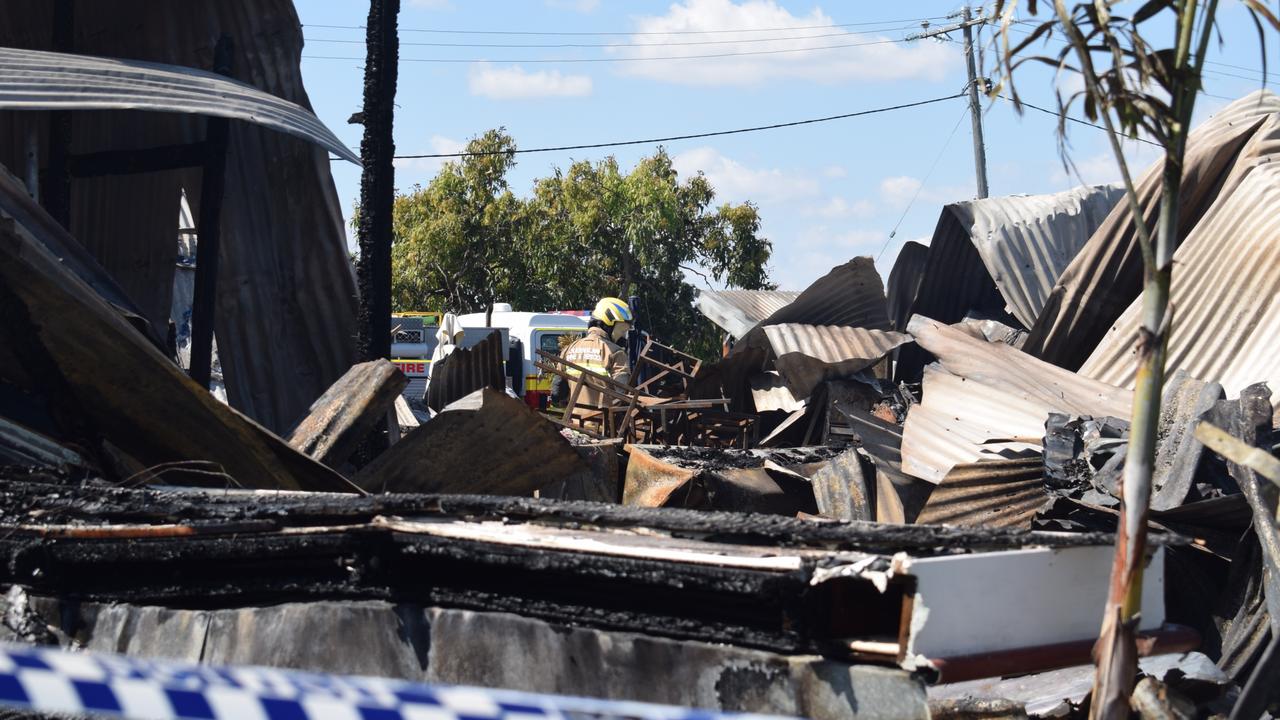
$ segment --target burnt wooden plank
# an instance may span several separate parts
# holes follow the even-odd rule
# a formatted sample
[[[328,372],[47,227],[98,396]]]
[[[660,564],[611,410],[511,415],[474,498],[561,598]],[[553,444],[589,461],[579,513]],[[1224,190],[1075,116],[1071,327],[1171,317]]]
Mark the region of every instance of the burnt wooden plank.
[[[382,359],[356,364],[328,389],[312,406],[310,412],[289,435],[288,442],[293,448],[335,469],[349,458],[362,440],[393,405],[409,381],[391,361]]]

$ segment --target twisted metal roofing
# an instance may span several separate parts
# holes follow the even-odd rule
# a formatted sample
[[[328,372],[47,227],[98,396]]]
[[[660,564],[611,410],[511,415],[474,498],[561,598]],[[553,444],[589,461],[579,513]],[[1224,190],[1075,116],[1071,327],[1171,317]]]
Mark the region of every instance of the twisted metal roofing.
[[[1267,381],[1272,387],[1280,387],[1280,355],[1276,351],[1276,338],[1280,336],[1280,165],[1254,165],[1231,194],[1220,198],[1175,253],[1170,299],[1174,310],[1168,342],[1167,371],[1184,370],[1193,377],[1220,383],[1232,398],[1253,382]],[[1110,384],[1133,387],[1135,374],[1135,341],[1140,322],[1141,300],[1134,300],[1083,365],[1080,373]],[[1280,115],[1268,120],[1266,137],[1280,142]],[[1280,403],[1280,396],[1273,396],[1273,403]]]
[[[796,398],[808,397],[821,381],[847,376],[873,365],[895,348],[911,340],[908,335],[897,332],[840,326],[820,326],[786,323],[764,327],[764,332],[776,357],[776,367]]]
[[[796,291],[712,290],[704,290],[699,292],[695,305],[707,318],[735,338],[744,337],[749,331],[763,320],[792,302],[801,294]]]
[[[313,142],[344,159],[360,165],[359,158],[336,137],[315,115],[306,109],[251,86],[208,71],[160,63],[33,50],[0,48],[0,110],[137,110],[217,116],[254,123]]]
[[[1032,326],[1062,272],[1102,223],[1124,193],[1118,185],[1079,186],[1061,193],[1038,195],[1018,195],[961,202],[949,206],[969,230],[969,235],[987,269],[1006,302],[1009,312],[1026,327]]]
[[[1127,202],[1119,203],[1060,277],[1032,331],[1025,347],[1026,351],[1062,367],[1079,368],[1141,290],[1143,271],[1131,210]],[[1217,198],[1231,194],[1242,176],[1243,168],[1264,160],[1270,153],[1270,146],[1256,143],[1249,152],[1245,148],[1268,117],[1280,111],[1280,97],[1263,89],[1239,99],[1193,130],[1187,142],[1179,211],[1179,236],[1182,243]],[[1162,162],[1157,160],[1135,183],[1144,217],[1154,225],[1160,200]]]
[[[1132,392],[1050,365],[1005,344],[987,342],[970,337],[962,331],[918,315],[911,320],[908,330],[920,347],[938,358],[938,364],[925,369],[922,402],[910,408],[903,430],[902,453],[904,473],[938,484],[955,465],[986,459],[1011,458],[1040,452],[1045,422],[1050,412],[1115,417],[1127,420],[1131,416]]]

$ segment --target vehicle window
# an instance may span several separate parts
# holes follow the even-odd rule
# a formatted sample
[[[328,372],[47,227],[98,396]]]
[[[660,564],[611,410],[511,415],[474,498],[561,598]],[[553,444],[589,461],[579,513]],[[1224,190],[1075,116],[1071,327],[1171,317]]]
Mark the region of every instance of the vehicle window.
[[[561,334],[555,333],[541,333],[539,337],[539,348],[543,351],[550,354],[556,355],[560,355],[559,339]]]

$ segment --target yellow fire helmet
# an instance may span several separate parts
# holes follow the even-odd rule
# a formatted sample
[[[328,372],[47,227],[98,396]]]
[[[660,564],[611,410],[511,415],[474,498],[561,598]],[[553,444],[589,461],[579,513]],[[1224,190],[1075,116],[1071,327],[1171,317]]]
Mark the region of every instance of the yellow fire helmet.
[[[599,301],[592,312],[591,317],[602,322],[608,327],[612,327],[619,322],[629,323],[633,321],[633,315],[629,306],[625,301],[615,297],[605,297]]]

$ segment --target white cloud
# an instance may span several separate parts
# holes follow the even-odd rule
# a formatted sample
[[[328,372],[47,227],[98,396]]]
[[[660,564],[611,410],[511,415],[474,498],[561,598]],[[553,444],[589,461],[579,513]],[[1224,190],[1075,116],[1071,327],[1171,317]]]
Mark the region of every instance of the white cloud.
[[[907,176],[897,176],[883,179],[880,184],[880,193],[886,202],[896,206],[905,206],[915,195],[922,185],[922,181],[916,178]]]
[[[834,267],[860,255],[873,256],[885,245],[886,232],[874,230],[858,230],[834,229],[824,224],[806,227],[793,237],[775,241],[775,251],[772,258],[773,270],[772,277],[783,290],[802,290]]]
[[[909,176],[886,177],[881,181],[879,189],[881,197],[891,208],[898,212],[906,208],[914,197],[914,208],[931,205],[936,206],[972,199],[977,196],[973,184],[948,185],[931,185],[923,186],[920,179]]]
[[[557,70],[529,72],[517,65],[500,68],[486,62],[473,63],[468,76],[469,91],[473,95],[495,99],[521,99],[555,97],[579,97],[591,94],[593,87],[592,79],[585,75],[565,75]]]
[[[398,179],[397,185],[403,190],[408,188],[413,183],[428,180],[436,174],[442,165],[452,158],[416,158],[414,159],[398,159],[393,161],[397,170],[402,172],[403,178]],[[465,142],[438,135],[432,135],[428,142],[432,154],[445,154],[462,152],[466,146]]]
[[[831,165],[823,168],[822,173],[825,177],[833,179],[845,178],[848,174],[846,167],[838,165]]]
[[[778,202],[817,195],[820,191],[819,182],[803,173],[778,169],[752,169],[710,147],[699,147],[677,154],[671,159],[679,175],[689,177],[701,171],[715,188],[718,199],[736,202],[751,200],[757,202]]]
[[[597,9],[600,4],[600,0],[545,0],[546,6],[556,9],[570,10],[581,13],[590,13]]]
[[[640,60],[624,64],[623,72],[672,83],[692,85],[751,86],[777,80],[800,79],[827,84],[849,81],[940,80],[959,67],[956,45],[924,41],[907,44],[894,41],[901,32],[857,34],[841,29],[819,7],[804,15],[794,15],[774,0],[685,0],[672,4],[665,15],[639,17],[628,46],[613,49],[615,56]],[[690,38],[703,39],[709,37],[736,40],[713,45],[672,45]],[[731,57],[677,60],[655,60],[646,58],[737,53]],[[687,35],[691,32],[768,29],[773,32],[705,35]],[[652,33],[682,33],[665,36]]]
[[[876,216],[878,210],[876,205],[864,199],[849,201],[841,197],[832,197],[824,204],[806,209],[806,214],[827,219],[846,219],[850,218],[865,219]]]
[[[1072,186],[1082,183],[1087,184],[1103,184],[1121,181],[1121,174],[1113,152],[1108,149],[1086,157],[1074,159],[1076,173],[1068,173],[1059,161],[1056,165],[1050,178],[1054,183]],[[1138,141],[1122,140],[1122,146],[1130,173],[1135,183],[1161,155],[1161,148]]]

